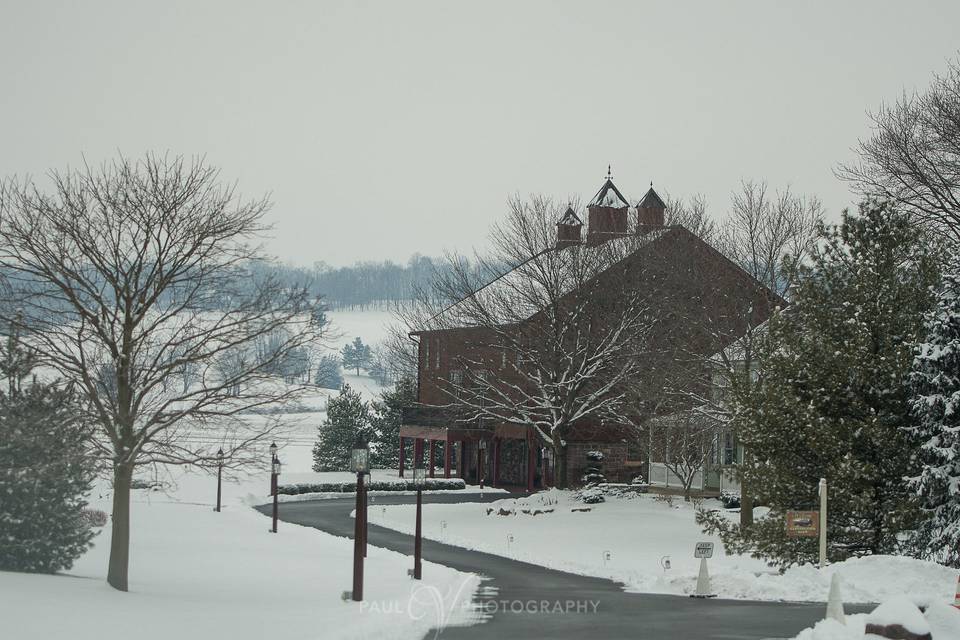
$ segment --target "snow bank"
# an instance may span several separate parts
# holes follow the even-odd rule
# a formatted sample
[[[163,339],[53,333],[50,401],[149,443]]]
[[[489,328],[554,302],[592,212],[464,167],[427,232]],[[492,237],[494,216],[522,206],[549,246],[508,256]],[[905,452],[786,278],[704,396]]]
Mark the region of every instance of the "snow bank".
[[[957,640],[960,636],[960,610],[937,600],[924,606],[925,610],[922,615],[915,605],[917,600],[900,596],[884,603],[871,613],[847,616],[847,621],[845,625],[829,619],[823,620],[812,627],[801,632],[794,640],[864,640],[867,622],[872,622],[880,624],[900,624],[916,633],[930,632],[933,640]]]
[[[527,498],[483,504],[431,504],[423,507],[424,535],[428,538],[570,572],[613,579],[623,583],[629,592],[688,594],[695,592],[699,561],[692,556],[697,541],[714,541],[714,557],[708,561],[712,591],[721,597],[740,599],[826,602],[833,573],[840,574],[844,603],[876,603],[904,593],[933,600],[951,601],[957,580],[956,571],[934,563],[887,555],[849,560],[820,570],[810,565],[793,568],[781,574],[758,559],[725,553],[718,538],[705,535],[695,523],[693,506],[678,499],[671,505],[647,495],[632,497],[608,497],[605,503],[586,505],[574,500],[571,493],[553,490]],[[412,533],[412,506],[402,505],[371,511],[370,522]],[[670,569],[663,568],[669,559]]]

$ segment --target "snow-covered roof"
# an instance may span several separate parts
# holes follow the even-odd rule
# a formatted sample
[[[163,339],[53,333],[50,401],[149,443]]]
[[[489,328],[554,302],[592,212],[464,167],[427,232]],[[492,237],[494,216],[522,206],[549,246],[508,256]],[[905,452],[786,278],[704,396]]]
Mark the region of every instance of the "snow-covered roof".
[[[597,206],[619,208],[628,208],[629,205],[626,199],[619,191],[610,178],[608,177],[603,185],[594,197],[588,204],[588,207]]]
[[[451,305],[430,319],[419,331],[427,331],[475,326],[474,314],[470,310],[478,307],[500,315],[490,319],[495,323],[508,324],[529,318],[544,308],[552,301],[575,290],[579,282],[570,274],[577,273],[583,276],[582,269],[568,268],[563,262],[581,261],[580,264],[589,264],[591,273],[598,275],[671,231],[671,227],[664,227],[644,234],[624,236],[596,245],[581,244],[544,250],[480,288],[472,294]],[[544,282],[543,273],[570,275],[564,282]],[[555,260],[561,263],[545,266],[546,262]],[[548,287],[559,289],[548,291]]]
[[[566,211],[560,220],[558,224],[568,226],[583,225],[583,223],[579,216],[576,214],[572,208],[568,206]]]
[[[666,208],[666,205],[653,188],[651,183],[651,186],[644,196],[637,205],[638,208],[649,207],[655,206],[661,208]]]

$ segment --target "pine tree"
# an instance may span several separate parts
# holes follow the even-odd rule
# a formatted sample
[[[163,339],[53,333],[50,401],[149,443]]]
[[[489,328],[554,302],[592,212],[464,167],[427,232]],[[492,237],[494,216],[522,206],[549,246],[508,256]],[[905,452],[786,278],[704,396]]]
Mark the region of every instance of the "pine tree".
[[[349,469],[352,448],[359,437],[369,443],[374,435],[370,425],[369,405],[361,399],[359,392],[353,391],[349,385],[344,385],[339,395],[328,402],[326,419],[319,429],[318,439],[313,449],[313,470],[318,472],[329,471],[344,471]]]
[[[44,384],[37,381],[23,385],[36,360],[20,342],[16,331],[12,331],[0,358],[4,364],[3,374],[9,383],[7,391],[0,391],[0,533],[0,570],[52,573],[72,566],[73,561],[88,549],[94,533],[83,518],[82,513],[94,474],[89,448],[90,429],[82,421],[72,392],[52,384]]]
[[[911,404],[916,422],[907,429],[921,444],[919,456],[921,467],[919,474],[911,478],[910,485],[920,498],[925,517],[913,541],[914,548],[919,554],[955,567],[960,567],[960,275],[954,274],[946,277],[938,295],[936,307],[927,318],[925,341],[919,346],[910,378],[913,395]]]
[[[343,385],[343,377],[341,371],[340,360],[332,356],[325,355],[321,357],[317,365],[315,384],[323,388],[330,389],[340,389]]]
[[[372,414],[371,425],[375,434],[376,445],[373,451],[373,464],[378,467],[385,468],[394,468],[398,466],[399,460],[399,441],[402,418],[401,412],[403,406],[413,404],[416,400],[416,381],[406,377],[399,380],[393,389],[383,391],[380,395],[380,399],[372,401]]]
[[[922,331],[923,317],[932,305],[931,287],[937,282],[937,260],[921,232],[888,203],[862,203],[859,216],[844,212],[840,226],[819,229],[821,249],[809,264],[791,274],[799,284],[793,305],[772,317],[760,359],[759,381],[747,392],[734,394],[734,424],[749,456],[741,471],[745,482],[756,489],[756,504],[770,507],[770,515],[743,532],[737,527],[701,516],[712,528],[719,530],[729,548],[748,551],[782,566],[812,561],[818,556],[816,538],[786,538],[784,519],[786,510],[816,509],[818,479],[829,480],[828,536],[830,560],[897,550],[898,534],[916,525],[917,508],[903,477],[909,474],[915,442],[903,428],[909,417],[908,379],[915,342]]]
[[[361,338],[357,337],[353,342],[344,346],[342,350],[342,356],[343,366],[348,369],[356,369],[356,375],[359,376],[361,367],[366,367],[371,359],[371,351],[370,347],[362,342]]]

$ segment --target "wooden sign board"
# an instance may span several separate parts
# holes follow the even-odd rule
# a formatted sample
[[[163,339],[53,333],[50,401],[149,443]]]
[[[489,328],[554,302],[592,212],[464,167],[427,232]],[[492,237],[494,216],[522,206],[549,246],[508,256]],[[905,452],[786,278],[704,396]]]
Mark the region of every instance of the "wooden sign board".
[[[817,537],[819,534],[819,511],[788,511],[786,514],[786,532],[788,537]]]
[[[713,554],[714,546],[714,542],[697,542],[695,549],[695,558],[711,558]]]

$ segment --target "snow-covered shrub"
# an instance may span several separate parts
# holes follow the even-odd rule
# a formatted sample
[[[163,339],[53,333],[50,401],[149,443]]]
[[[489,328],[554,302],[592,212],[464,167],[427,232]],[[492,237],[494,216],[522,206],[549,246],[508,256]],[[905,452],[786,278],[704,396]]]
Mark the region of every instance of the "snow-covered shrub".
[[[720,492],[720,499],[724,507],[724,508],[731,509],[740,508],[741,504],[741,496],[740,492],[727,491],[725,490]]]
[[[602,462],[604,459],[604,455],[602,451],[592,450],[585,453],[588,460],[590,460],[598,462]]]
[[[106,525],[108,521],[108,514],[102,510],[96,509],[83,509],[81,512],[82,519],[86,522],[89,527],[102,527]]]
[[[590,487],[581,490],[575,493],[574,497],[578,500],[586,504],[595,504],[605,502],[605,499],[603,490],[597,487]]]

